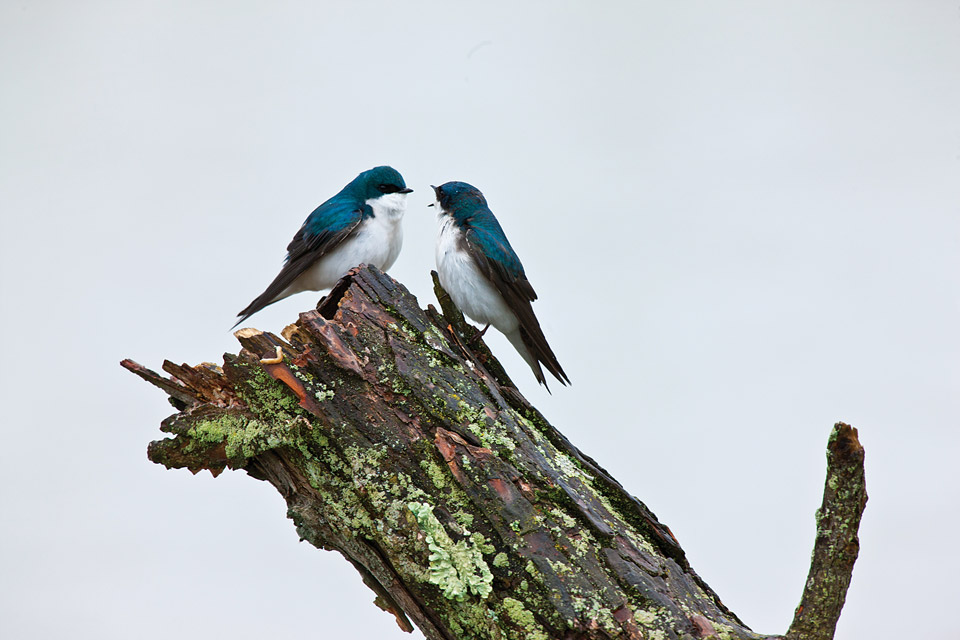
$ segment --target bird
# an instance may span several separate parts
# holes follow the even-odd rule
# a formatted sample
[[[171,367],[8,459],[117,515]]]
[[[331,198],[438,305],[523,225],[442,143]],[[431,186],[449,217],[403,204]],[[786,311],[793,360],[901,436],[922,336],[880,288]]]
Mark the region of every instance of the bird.
[[[523,266],[480,190],[467,183],[453,181],[433,188],[437,200],[431,205],[437,208],[438,231],[435,248],[436,263],[440,282],[458,308],[476,322],[486,325],[479,336],[492,325],[506,337],[531,368],[538,382],[549,390],[541,365],[564,385],[571,383],[546,340],[531,304],[538,297],[526,276]]]
[[[403,236],[401,223],[406,207],[406,195],[414,191],[407,187],[400,173],[390,166],[379,166],[360,173],[338,193],[320,205],[308,216],[287,247],[287,256],[279,273],[263,292],[237,314],[239,319],[234,327],[267,306],[301,291],[317,291],[330,288],[350,269],[361,264],[371,265],[385,271],[393,265],[402,247]]]

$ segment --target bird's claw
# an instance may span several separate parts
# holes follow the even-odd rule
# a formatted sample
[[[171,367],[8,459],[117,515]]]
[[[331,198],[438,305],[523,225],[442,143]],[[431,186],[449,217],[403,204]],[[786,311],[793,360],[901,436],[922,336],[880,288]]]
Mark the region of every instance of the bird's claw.
[[[468,340],[468,344],[473,345],[477,343],[484,335],[491,325],[488,323],[484,328],[476,333],[473,337]]]

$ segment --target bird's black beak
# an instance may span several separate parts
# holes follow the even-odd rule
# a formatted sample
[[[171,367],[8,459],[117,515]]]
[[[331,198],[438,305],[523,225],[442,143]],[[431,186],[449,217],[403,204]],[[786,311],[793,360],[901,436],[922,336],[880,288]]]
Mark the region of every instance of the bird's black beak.
[[[404,188],[397,191],[400,193],[407,194],[413,192],[413,189],[409,188]]]
[[[433,189],[438,200],[439,200],[439,190],[436,186],[430,185],[432,189]],[[429,207],[433,207],[435,203],[432,203],[427,206]]]

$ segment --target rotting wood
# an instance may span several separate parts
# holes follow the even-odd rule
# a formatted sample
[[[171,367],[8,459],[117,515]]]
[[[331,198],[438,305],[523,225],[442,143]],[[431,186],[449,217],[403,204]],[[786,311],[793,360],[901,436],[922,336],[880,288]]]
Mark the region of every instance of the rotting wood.
[[[765,638],[747,628],[693,570],[671,531],[592,459],[570,443],[513,387],[504,370],[434,281],[442,313],[430,306],[425,312],[405,288],[374,268],[353,269],[318,305],[278,336],[246,328],[235,333],[243,348],[238,355],[226,354],[223,366],[163,364],[169,379],[126,359],[122,365],[166,392],[179,412],[163,421],[160,429],[173,436],[150,444],[148,458],[167,467],[219,473],[238,468],[277,487],[302,538],[319,548],[339,551],[356,567],[376,595],[376,605],[394,614],[405,632],[415,625],[430,639],[477,638],[571,639],[576,638]]]
[[[857,430],[846,423],[837,423],[831,433],[827,449],[827,474],[822,505],[816,513],[817,529],[810,571],[793,621],[786,635],[786,640],[830,640],[833,636],[843,605],[859,550],[858,529],[867,500],[864,465],[864,450],[859,441]]]

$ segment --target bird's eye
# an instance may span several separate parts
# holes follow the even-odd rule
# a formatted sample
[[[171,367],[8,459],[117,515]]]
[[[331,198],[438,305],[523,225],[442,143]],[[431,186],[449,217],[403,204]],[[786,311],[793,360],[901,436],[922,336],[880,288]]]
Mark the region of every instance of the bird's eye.
[[[395,185],[389,184],[381,184],[376,188],[385,194],[395,193],[401,190]]]

